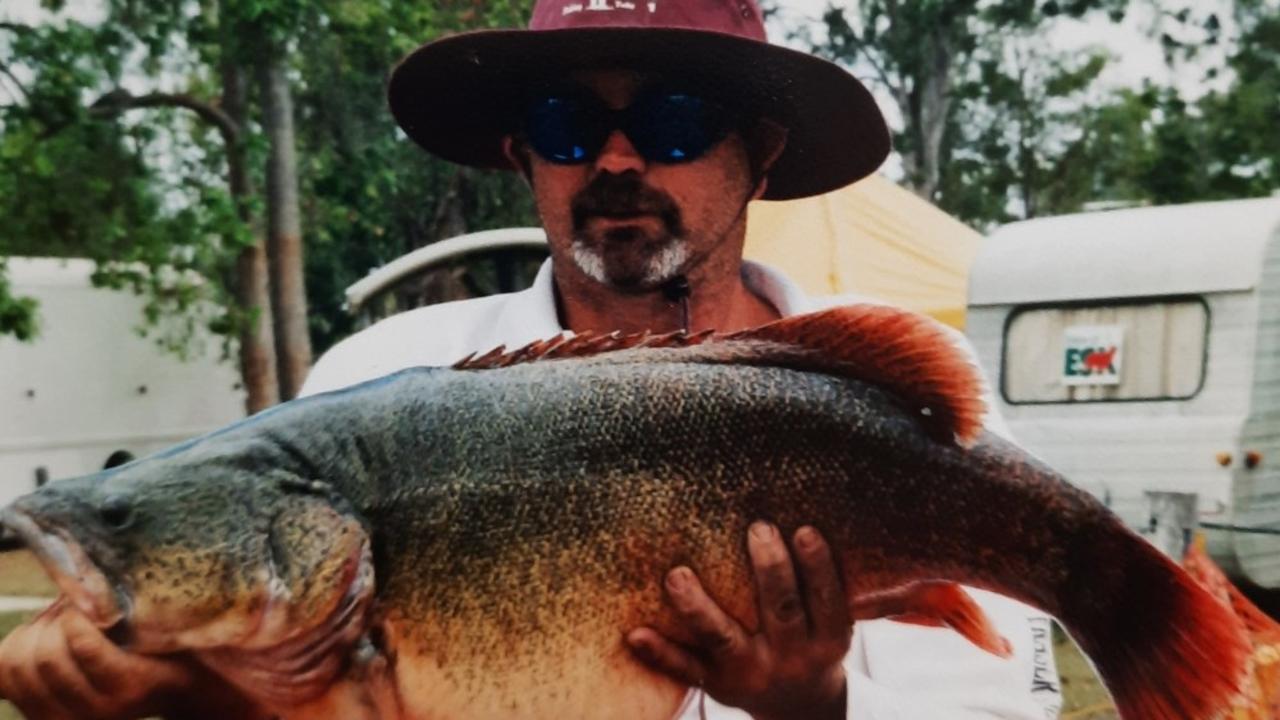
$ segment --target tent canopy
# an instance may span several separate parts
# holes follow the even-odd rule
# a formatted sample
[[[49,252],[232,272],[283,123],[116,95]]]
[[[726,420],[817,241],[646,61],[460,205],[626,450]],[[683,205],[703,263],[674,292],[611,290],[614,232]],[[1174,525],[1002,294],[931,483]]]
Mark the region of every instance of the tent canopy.
[[[963,327],[968,273],[983,236],[907,190],[876,174],[847,187],[817,197],[781,202],[755,202],[750,205],[745,255],[780,269],[814,295],[854,293],[875,297],[934,317],[956,327]]]

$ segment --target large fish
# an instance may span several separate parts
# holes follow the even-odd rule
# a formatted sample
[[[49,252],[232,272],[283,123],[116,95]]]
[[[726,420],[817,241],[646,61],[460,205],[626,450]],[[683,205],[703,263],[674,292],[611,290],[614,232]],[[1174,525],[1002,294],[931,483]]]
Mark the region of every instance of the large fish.
[[[662,599],[661,578],[673,565],[690,565],[716,600],[749,629],[758,624],[743,537],[751,520],[768,519],[787,532],[811,523],[831,542],[848,587],[882,600],[915,581],[964,582],[1025,601],[1056,616],[1096,664],[1124,719],[1179,720],[1214,717],[1235,694],[1249,647],[1232,613],[1093,499],[1011,444],[981,431],[980,377],[942,331],[929,320],[882,307],[851,307],[788,319],[727,337],[563,338],[469,360],[452,369],[413,369],[345,390],[295,401],[160,454],[86,477],[57,482],[15,502],[0,518],[33,548],[71,601],[120,642],[142,653],[188,652],[285,717],[523,718],[629,718],[667,720],[687,689],[642,667],[623,646],[624,631],[646,624],[686,641]],[[865,617],[868,603],[861,594],[849,604]]]

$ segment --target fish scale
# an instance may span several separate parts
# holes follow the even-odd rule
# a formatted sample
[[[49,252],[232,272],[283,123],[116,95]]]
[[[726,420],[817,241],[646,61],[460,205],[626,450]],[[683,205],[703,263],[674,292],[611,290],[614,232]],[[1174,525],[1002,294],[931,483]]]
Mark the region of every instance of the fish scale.
[[[670,718],[688,689],[634,661],[621,641],[626,630],[646,624],[682,643],[692,640],[664,601],[661,579],[675,565],[692,567],[713,599],[750,631],[758,624],[744,536],[752,520],[767,519],[787,534],[811,524],[830,542],[854,609],[872,607],[868,597],[911,602],[942,617],[968,596],[927,594],[935,580],[969,584],[1020,599],[1057,616],[1096,662],[1125,719],[1211,718],[1236,689],[1247,648],[1235,617],[1098,503],[1013,445],[981,430],[980,378],[932,321],[885,308],[858,307],[793,318],[729,337],[577,337],[471,359],[452,369],[413,369],[342,391],[300,400],[167,452],[85,478],[57,482],[15,503],[0,516],[34,548],[66,593],[101,625],[125,625],[137,652],[187,650],[286,718],[353,717],[335,708],[365,707],[363,718]],[[104,528],[104,500],[133,509],[129,527]],[[163,587],[177,577],[189,598],[189,621]],[[59,562],[59,542],[84,552]],[[363,647],[354,664],[333,659]],[[168,612],[146,614],[160,598]],[[313,668],[283,675],[278,667]]]

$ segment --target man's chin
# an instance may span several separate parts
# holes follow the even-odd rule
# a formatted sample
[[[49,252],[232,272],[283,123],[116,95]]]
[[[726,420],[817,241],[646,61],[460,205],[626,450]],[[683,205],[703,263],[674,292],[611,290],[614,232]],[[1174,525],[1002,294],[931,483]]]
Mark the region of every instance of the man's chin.
[[[619,294],[638,296],[657,292],[666,281],[654,282],[650,277],[624,276],[610,276],[603,283]]]
[[[637,295],[653,292],[680,275],[688,259],[687,245],[682,240],[672,240],[653,252],[641,254],[625,251],[616,247],[607,255],[583,243],[574,243],[573,254],[575,263],[582,272],[598,282],[624,294]]]

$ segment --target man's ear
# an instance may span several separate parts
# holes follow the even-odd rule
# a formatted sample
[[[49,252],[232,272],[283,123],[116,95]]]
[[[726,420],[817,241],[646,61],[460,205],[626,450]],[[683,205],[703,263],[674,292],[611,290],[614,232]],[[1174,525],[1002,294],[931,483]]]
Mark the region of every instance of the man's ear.
[[[520,173],[528,184],[532,186],[532,170],[528,146],[511,135],[506,135],[501,139],[503,152],[514,169]]]
[[[749,154],[754,177],[756,178],[755,187],[752,193],[752,199],[759,199],[766,191],[769,171],[785,149],[788,133],[787,129],[778,123],[767,118],[760,118],[748,134],[747,141]]]

